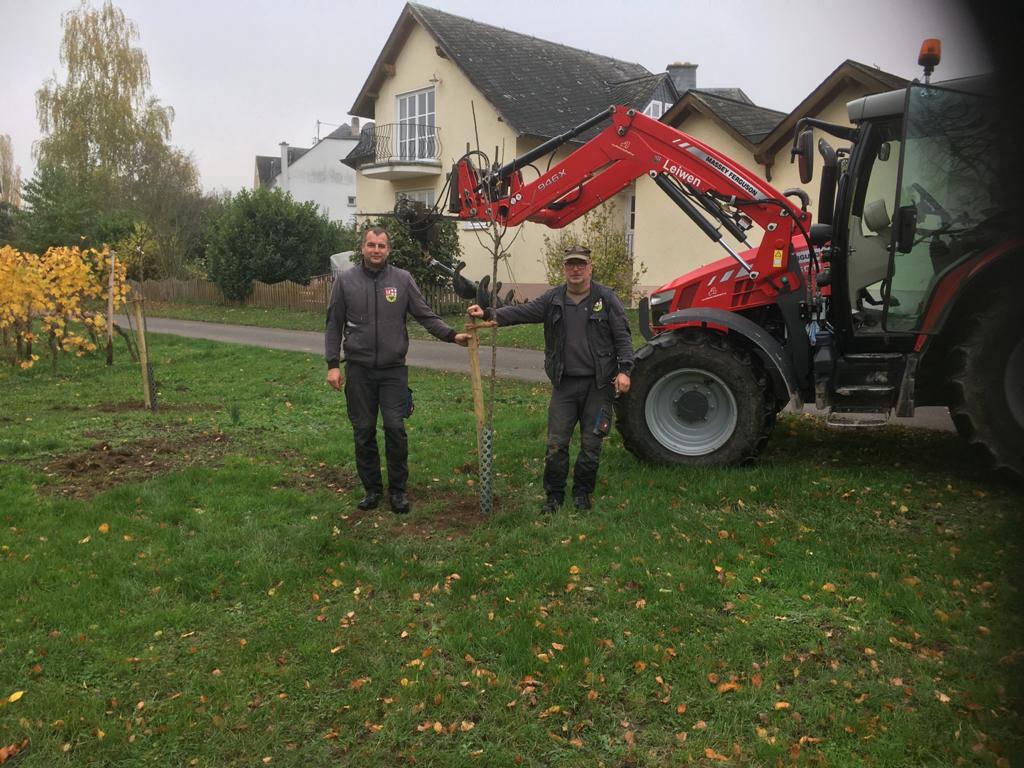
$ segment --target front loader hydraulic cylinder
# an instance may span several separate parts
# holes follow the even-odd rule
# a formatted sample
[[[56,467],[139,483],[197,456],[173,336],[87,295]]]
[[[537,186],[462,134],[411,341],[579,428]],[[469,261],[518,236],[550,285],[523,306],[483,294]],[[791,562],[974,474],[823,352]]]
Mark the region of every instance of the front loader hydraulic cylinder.
[[[499,168],[487,176],[483,186],[487,186],[495,181],[503,182],[514,172],[540,158],[550,153],[568,141],[596,125],[610,118],[615,110],[614,106],[589,118],[580,124],[566,132],[550,139],[537,147]]]

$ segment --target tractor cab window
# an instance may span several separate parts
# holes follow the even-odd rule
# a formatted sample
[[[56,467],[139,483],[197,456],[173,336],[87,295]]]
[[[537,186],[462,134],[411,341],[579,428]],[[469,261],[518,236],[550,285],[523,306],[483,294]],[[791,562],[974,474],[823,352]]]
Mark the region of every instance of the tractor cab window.
[[[898,231],[898,242],[891,252],[884,323],[886,330],[910,332],[919,329],[937,284],[954,268],[977,251],[986,238],[978,236],[1001,212],[997,199],[998,157],[989,115],[980,95],[921,85],[910,87],[905,114],[901,169],[892,231]]]
[[[850,211],[848,228],[849,236],[847,270],[847,287],[850,306],[854,309],[856,323],[860,332],[881,332],[883,299],[888,272],[892,242],[892,217],[895,210],[900,151],[900,125],[898,120],[875,123],[866,139],[868,150],[866,157],[871,159],[854,170],[855,193]]]

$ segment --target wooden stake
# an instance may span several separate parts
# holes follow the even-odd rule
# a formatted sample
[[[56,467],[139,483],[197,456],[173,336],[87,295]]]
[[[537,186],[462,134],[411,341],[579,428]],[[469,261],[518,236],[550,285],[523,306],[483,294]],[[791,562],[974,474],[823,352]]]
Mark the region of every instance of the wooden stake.
[[[113,365],[113,329],[114,321],[113,317],[114,307],[114,289],[115,279],[116,251],[110,250],[110,272],[108,288],[107,317],[107,338],[106,365]]]
[[[488,327],[497,327],[497,322],[493,321],[466,321],[465,328],[470,335],[468,346],[470,363],[470,372],[474,403],[474,411],[476,419],[478,451],[478,456],[481,448],[481,436],[485,420],[486,413],[483,395],[482,379],[479,358],[479,350],[480,342],[477,329]]]
[[[142,308],[142,298],[137,298],[132,301],[133,311],[136,327],[138,350],[142,375],[145,406],[147,410],[155,410],[152,394],[152,382],[150,378],[150,372],[144,322],[144,314]]]

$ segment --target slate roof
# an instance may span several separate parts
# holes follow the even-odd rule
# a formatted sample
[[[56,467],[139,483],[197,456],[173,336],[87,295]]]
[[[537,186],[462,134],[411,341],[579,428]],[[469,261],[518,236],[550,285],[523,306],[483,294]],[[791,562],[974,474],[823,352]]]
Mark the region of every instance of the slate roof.
[[[739,89],[696,89],[687,92],[711,110],[734,131],[752,144],[758,144],[786,116],[784,112],[757,106]],[[718,95],[723,92],[742,98]]]
[[[353,132],[350,124],[342,124],[337,128],[326,136],[323,139],[354,139],[358,137]]]
[[[269,183],[281,173],[281,159],[279,155],[277,156],[256,156],[256,171],[260,186],[265,186]],[[292,147],[288,146],[288,161],[290,166],[309,151],[309,148]]]
[[[657,78],[641,65],[558,44],[451,14],[416,3],[408,2],[350,111],[354,115],[372,118],[376,93],[385,76],[386,66],[393,65],[414,23],[420,23],[437,42],[439,51],[455,63],[517,134],[546,138],[559,134],[615,102],[613,95],[629,97],[618,101],[642,109],[647,105],[638,99],[648,92],[648,78]]]

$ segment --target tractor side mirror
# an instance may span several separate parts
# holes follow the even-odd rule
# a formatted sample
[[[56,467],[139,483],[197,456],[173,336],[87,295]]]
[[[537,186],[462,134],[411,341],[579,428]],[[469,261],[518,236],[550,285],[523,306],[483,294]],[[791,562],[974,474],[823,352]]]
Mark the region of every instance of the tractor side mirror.
[[[896,251],[900,253],[910,253],[913,247],[917,228],[917,208],[913,205],[899,207],[897,214],[896,237]]]
[[[807,184],[811,182],[813,178],[813,156],[814,150],[813,131],[810,129],[806,129],[799,134],[796,145],[791,152],[797,157],[799,176],[802,184]]]

